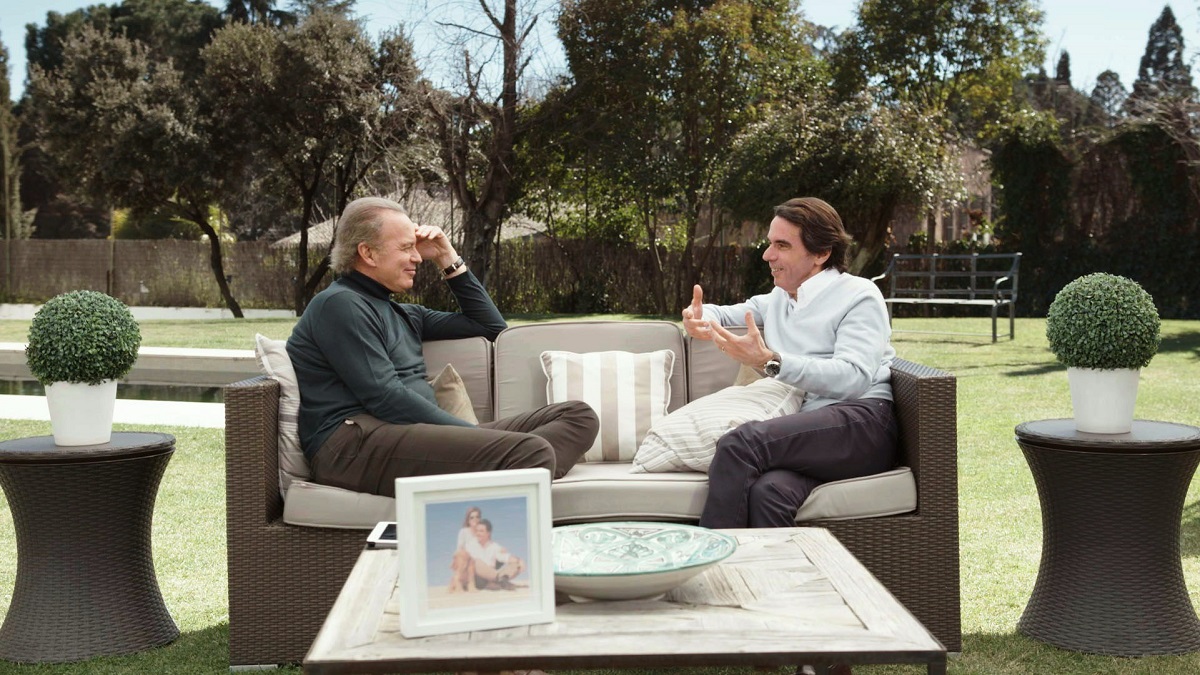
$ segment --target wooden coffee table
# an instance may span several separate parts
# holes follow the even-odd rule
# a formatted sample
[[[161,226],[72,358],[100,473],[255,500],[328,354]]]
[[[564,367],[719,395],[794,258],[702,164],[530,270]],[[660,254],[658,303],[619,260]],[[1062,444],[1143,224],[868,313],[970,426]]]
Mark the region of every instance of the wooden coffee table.
[[[740,541],[737,553],[657,600],[577,603],[560,594],[554,623],[408,639],[399,634],[398,601],[394,594],[399,559],[393,549],[367,549],[362,553],[304,661],[304,672],[313,674],[557,669],[735,666],[766,667],[839,664],[926,663],[930,674],[946,673],[946,649],[826,530],[817,528],[725,530]]]

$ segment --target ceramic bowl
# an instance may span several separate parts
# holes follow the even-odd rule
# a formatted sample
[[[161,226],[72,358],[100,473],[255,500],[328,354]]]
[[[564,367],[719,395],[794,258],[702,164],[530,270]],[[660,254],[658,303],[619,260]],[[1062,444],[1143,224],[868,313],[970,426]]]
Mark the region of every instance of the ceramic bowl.
[[[667,523],[616,522],[554,527],[552,541],[556,589],[573,597],[594,600],[621,600],[646,598],[663,594],[731,555],[737,548],[736,540],[728,535],[700,527]]]

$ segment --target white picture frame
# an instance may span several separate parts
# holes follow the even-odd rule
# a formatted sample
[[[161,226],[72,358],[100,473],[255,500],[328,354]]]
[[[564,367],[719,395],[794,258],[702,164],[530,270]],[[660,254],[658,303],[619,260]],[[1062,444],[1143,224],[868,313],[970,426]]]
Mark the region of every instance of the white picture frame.
[[[400,634],[407,638],[553,622],[555,609],[551,531],[550,471],[537,468],[404,478],[395,480],[397,538]]]

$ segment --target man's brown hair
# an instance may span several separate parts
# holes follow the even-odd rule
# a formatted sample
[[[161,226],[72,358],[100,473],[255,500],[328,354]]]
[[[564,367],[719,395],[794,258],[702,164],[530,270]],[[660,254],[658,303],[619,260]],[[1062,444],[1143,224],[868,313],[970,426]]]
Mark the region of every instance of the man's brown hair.
[[[802,244],[810,253],[817,254],[829,252],[830,256],[823,265],[824,269],[835,267],[844,273],[847,269],[846,254],[851,238],[845,231],[841,218],[835,209],[825,201],[814,197],[792,198],[774,209],[775,215],[799,227]]]

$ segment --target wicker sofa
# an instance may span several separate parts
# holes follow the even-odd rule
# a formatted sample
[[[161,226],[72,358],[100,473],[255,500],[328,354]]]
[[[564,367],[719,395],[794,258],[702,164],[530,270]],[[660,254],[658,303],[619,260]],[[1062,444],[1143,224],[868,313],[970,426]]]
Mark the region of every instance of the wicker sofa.
[[[392,500],[299,482],[281,491],[278,431],[280,383],[260,376],[225,387],[230,658],[232,667],[297,662],[303,658],[364,544],[365,528],[388,515]],[[953,375],[899,359],[893,363],[893,386],[902,434],[902,469],[875,483],[822,486],[796,516],[799,523],[827,527],[953,652],[961,649],[956,451],[956,384]],[[509,328],[493,344],[481,339],[427,343],[424,356],[431,373],[452,362],[461,373],[478,419],[485,421],[527,410],[545,401],[546,379],[537,356],[545,349],[585,352],[618,349],[639,352],[668,348],[676,353],[669,410],[733,383],[738,367],[707,342],[689,340],[674,323],[597,321],[538,324]],[[629,474],[629,465],[581,464],[552,486],[552,510],[556,524],[592,520],[657,519],[695,521],[708,488],[704,474]],[[885,505],[883,517],[857,507],[865,494],[893,490],[907,481],[912,502],[900,513]]]

